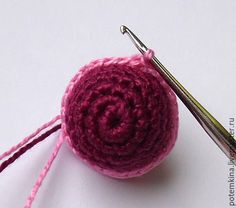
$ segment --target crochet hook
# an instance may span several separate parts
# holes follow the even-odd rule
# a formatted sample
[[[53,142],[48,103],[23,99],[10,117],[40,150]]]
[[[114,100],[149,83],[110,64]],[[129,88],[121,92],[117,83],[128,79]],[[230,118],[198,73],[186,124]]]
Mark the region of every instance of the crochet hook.
[[[236,141],[233,137],[214,117],[194,98],[183,86],[166,68],[154,55],[151,62],[155,68],[170,86],[176,94],[189,110],[207,133],[218,146],[232,162],[236,165]],[[127,34],[136,47],[142,54],[146,53],[148,49],[142,41],[126,26],[122,25],[120,28],[122,34]]]

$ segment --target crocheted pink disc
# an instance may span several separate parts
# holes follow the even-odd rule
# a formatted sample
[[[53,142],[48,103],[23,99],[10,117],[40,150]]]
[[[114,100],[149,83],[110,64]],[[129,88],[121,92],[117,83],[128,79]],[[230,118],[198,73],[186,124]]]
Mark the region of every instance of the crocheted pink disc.
[[[120,178],[128,178],[142,175],[156,166],[168,155],[175,143],[177,137],[178,125],[178,108],[175,94],[159,74],[154,69],[150,64],[149,61],[153,54],[151,50],[144,56],[138,55],[127,58],[107,58],[94,61],[87,65],[81,68],[75,76],[70,82],[62,101],[62,130],[64,135],[68,141],[74,152],[88,164],[98,171],[109,176]]]

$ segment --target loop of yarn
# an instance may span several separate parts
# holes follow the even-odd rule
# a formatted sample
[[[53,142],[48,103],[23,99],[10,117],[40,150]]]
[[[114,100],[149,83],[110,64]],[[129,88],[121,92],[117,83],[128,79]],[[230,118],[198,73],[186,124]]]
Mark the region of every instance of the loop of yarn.
[[[120,178],[126,178],[139,176],[147,172],[156,166],[168,155],[175,143],[177,135],[178,125],[178,108],[175,94],[159,74],[150,64],[150,60],[153,56],[154,52],[150,50],[143,56],[139,55],[127,58],[108,58],[96,60],[85,66],[80,70],[71,81],[68,86],[62,101],[62,109],[61,113],[62,123],[62,132],[75,153],[88,164],[98,171],[109,176]]]

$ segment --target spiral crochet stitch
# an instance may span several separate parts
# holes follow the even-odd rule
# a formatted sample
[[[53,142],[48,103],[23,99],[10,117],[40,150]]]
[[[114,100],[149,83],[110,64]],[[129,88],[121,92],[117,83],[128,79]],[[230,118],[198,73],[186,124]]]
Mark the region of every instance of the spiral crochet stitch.
[[[76,154],[97,171],[112,177],[121,178],[128,178],[142,175],[156,166],[168,155],[175,143],[177,137],[178,125],[178,108],[175,94],[155,69],[151,66],[150,61],[153,55],[153,51],[149,50],[145,55],[136,55],[131,57],[119,58],[108,58],[96,60],[80,69],[79,71],[70,82],[64,95],[62,102],[61,119],[62,117],[62,133],[65,138]]]
[[[0,155],[0,161],[6,159],[0,165],[0,173],[28,150],[61,128],[61,130],[58,140],[50,157],[39,175],[25,204],[24,208],[31,208],[38,191],[58,154],[61,147],[65,140],[67,140],[74,153],[80,157],[83,161],[99,172],[112,177],[119,178],[128,178],[140,176],[146,173],[162,162],[171,151],[176,141],[179,125],[177,100],[175,95],[169,86],[151,64],[151,60],[154,55],[153,50],[148,50],[146,54],[129,57],[119,58],[106,58],[93,61],[80,69],[70,82],[66,90],[62,99],[61,115],[58,115],[50,121],[44,124],[33,133],[11,148],[7,151]],[[61,124],[55,124],[60,120]]]

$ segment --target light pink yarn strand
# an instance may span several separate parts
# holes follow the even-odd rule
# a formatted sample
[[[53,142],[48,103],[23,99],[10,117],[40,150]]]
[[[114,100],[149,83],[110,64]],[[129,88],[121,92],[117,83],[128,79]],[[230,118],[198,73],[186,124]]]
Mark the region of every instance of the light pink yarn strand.
[[[42,183],[50,169],[51,166],[59,151],[64,141],[62,134],[61,134],[57,143],[52,154],[49,159],[47,163],[40,174],[31,192],[30,196],[29,196],[25,205],[24,208],[31,208],[33,202],[40,187]]]
[[[10,155],[17,150],[27,143],[31,140],[43,130],[55,123],[56,121],[60,120],[61,116],[59,115],[57,116],[50,121],[46,123],[39,128],[33,133],[27,137],[25,138],[19,143],[11,148],[7,151],[0,155],[0,160],[1,160],[6,157]]]

